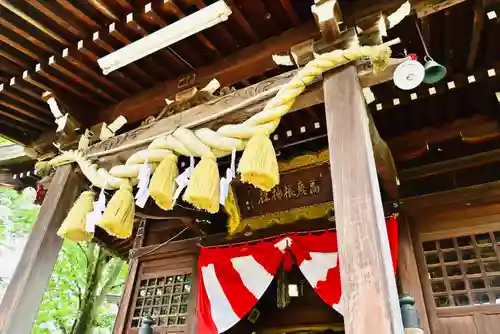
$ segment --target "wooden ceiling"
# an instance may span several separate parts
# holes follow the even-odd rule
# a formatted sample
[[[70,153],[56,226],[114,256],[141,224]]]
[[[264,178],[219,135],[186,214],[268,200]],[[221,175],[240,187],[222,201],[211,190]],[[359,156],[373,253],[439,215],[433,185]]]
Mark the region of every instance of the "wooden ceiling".
[[[0,0],[0,132],[9,137],[25,142],[34,139],[42,132],[54,130],[53,118],[46,104],[40,97],[43,91],[52,91],[56,96],[74,108],[75,117],[90,123],[98,120],[100,111],[162,83],[172,83],[176,90],[167,92],[165,97],[178,91],[179,78],[205,67],[253,44],[258,44],[267,39],[294,28],[283,40],[278,51],[285,51],[295,43],[318,36],[309,7],[313,1],[293,0],[270,1],[266,0],[227,0],[233,12],[228,21],[190,37],[112,73],[105,77],[97,64],[97,59],[215,2],[211,0],[161,0],[150,2],[142,0],[94,0],[84,1]],[[272,68],[268,67],[265,71],[252,73],[255,77]],[[247,84],[248,77],[242,77],[242,84]],[[229,80],[223,84],[230,85],[236,83]]]

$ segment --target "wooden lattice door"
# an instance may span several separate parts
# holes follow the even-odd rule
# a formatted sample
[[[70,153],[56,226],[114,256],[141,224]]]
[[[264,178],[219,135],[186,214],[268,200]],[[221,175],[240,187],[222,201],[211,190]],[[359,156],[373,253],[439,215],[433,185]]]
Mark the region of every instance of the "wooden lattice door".
[[[493,334],[499,332],[500,324],[500,226],[495,226],[496,222],[476,226],[464,226],[457,220],[457,227],[441,231],[439,226],[451,227],[450,222],[435,222],[433,227],[428,227],[432,219],[426,221],[420,223],[420,230],[425,230],[421,237],[421,248],[415,250],[422,252],[424,262],[420,264],[420,270],[425,271],[425,278],[422,282],[428,292],[426,296],[428,308],[428,312],[435,313],[429,317],[433,328],[433,334]]]

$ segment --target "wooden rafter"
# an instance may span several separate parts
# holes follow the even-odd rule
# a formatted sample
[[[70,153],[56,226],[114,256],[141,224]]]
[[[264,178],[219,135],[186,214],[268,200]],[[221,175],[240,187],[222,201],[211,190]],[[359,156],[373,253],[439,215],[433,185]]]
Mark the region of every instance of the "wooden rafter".
[[[35,67],[35,73],[41,77],[46,79],[48,83],[56,85],[62,89],[93,103],[96,105],[103,105],[104,103],[93,96],[89,93],[85,92],[79,87],[74,84],[70,84],[59,78],[55,76],[48,71],[48,65],[39,63]],[[35,79],[33,75],[31,79],[39,83],[42,81]],[[54,90],[48,87],[47,91],[51,91]]]
[[[21,104],[14,100],[6,96],[1,96],[0,99],[0,105],[1,105],[5,108],[9,108],[31,118],[35,119],[40,122],[49,125],[53,124],[45,118],[41,116],[39,111],[35,110],[27,105]]]
[[[94,92],[109,102],[117,102],[117,99],[110,95],[104,91],[96,88],[94,84],[90,82],[83,77],[75,73],[69,69],[61,65],[59,61],[58,63],[53,55],[49,59],[48,66],[52,68],[60,73],[70,81],[73,81],[88,89],[90,92]]]
[[[299,27],[290,29],[281,36],[273,37],[259,44],[251,46],[237,52],[232,55],[213,64],[199,69],[193,72],[196,76],[194,84],[202,86],[207,84],[212,78],[217,78],[222,85],[230,85],[253,76],[257,73],[261,73],[278,67],[271,57],[274,54],[286,51],[293,45],[313,37],[318,34],[314,24],[310,23]],[[164,97],[175,94],[178,90],[178,83],[182,76],[159,85],[139,95],[121,102],[119,110],[114,108],[108,109],[102,113],[103,119],[113,119],[117,117],[119,113],[125,116],[131,123],[147,116],[153,115],[159,112],[165,106]],[[141,115],[135,113],[140,110]]]
[[[474,17],[472,30],[472,34],[470,42],[466,68],[468,70],[472,70],[475,64],[481,36],[483,30],[485,17],[485,13],[484,0],[476,0],[474,8]]]
[[[44,25],[25,13],[10,2],[6,0],[0,0],[0,6],[2,6],[9,10],[27,22],[55,40],[64,45],[69,45],[70,43],[64,38],[60,35],[51,30]]]
[[[239,24],[243,29],[248,36],[253,42],[257,42],[261,40],[260,39],[259,37],[253,29],[248,21],[244,16],[236,5],[235,5],[233,0],[226,0],[226,2],[230,7],[232,11],[232,15]]]
[[[5,89],[5,87],[9,87],[7,83],[3,84],[0,84],[0,94],[3,94],[10,97],[15,100],[20,102],[33,108],[43,113],[49,113],[48,108],[47,106],[43,104],[40,100],[35,100],[31,98],[28,96],[23,96],[23,93],[12,90]]]
[[[11,77],[9,81],[9,87],[11,87],[24,93],[36,99],[41,100],[42,100],[41,93],[42,92],[37,92],[37,88],[28,85],[24,80],[15,77]]]
[[[28,40],[37,46],[41,49],[47,52],[55,53],[56,51],[49,45],[40,39],[33,36],[28,32],[27,31],[20,28],[6,18],[7,16],[6,14],[2,14],[0,18],[0,25],[1,25],[6,28]]]
[[[94,29],[100,29],[101,27],[98,23],[72,4],[69,0],[54,0],[66,10],[72,14],[81,21],[83,22]]]
[[[2,105],[0,105],[0,115],[2,115],[14,120],[32,127],[33,129],[44,130],[48,130],[49,128],[48,126],[44,125],[37,124],[37,123],[31,120],[28,120],[22,117],[18,116],[18,113]]]
[[[77,52],[89,59],[89,61],[95,64],[99,58],[96,54],[92,49],[92,42],[85,40],[80,40],[77,44]],[[137,92],[143,90],[142,86],[134,80],[120,71],[114,71],[109,77],[115,77],[120,79],[122,85],[126,86],[133,92]]]
[[[40,61],[42,58],[42,52],[39,51],[35,45],[28,41],[22,39],[14,35],[8,36],[7,30],[0,26],[0,41],[4,42],[14,48],[20,52],[37,61]]]
[[[284,9],[286,11],[287,15],[290,19],[293,25],[297,25],[300,24],[300,20],[296,11],[293,6],[293,5],[290,0],[280,0],[281,5]]]
[[[236,39],[234,38],[226,27],[226,26],[222,24],[223,25],[215,25],[212,29],[214,33],[212,34],[215,35],[223,40],[223,45],[228,49],[232,50],[237,48],[238,43]],[[198,9],[202,9],[206,7],[208,5],[206,5],[204,0],[194,0],[194,3]]]
[[[101,13],[109,19],[113,21],[119,21],[118,17],[117,16],[113,11],[113,10],[108,7],[102,0],[89,0],[89,3]]]
[[[130,0],[115,0],[115,1],[124,11],[128,12],[132,12],[134,9],[133,5],[132,5]]]
[[[172,1],[168,0],[161,0],[161,4],[159,8],[167,12],[171,12],[180,19],[184,18],[186,16],[182,10]],[[221,54],[217,47],[207,38],[203,32],[200,32],[195,35],[198,40],[208,49],[220,58]]]
[[[75,22],[71,18],[61,15],[61,13],[57,13],[54,8],[49,6],[50,2],[38,0],[26,0],[26,2],[35,8],[61,27],[62,28],[68,31],[72,34],[80,38],[85,37],[85,33],[83,29]]]
[[[66,68],[68,65],[64,64],[64,60],[68,62],[85,74],[96,81],[93,82],[97,82],[96,87],[105,87],[111,91],[110,94],[114,94],[119,96],[119,98],[123,98],[129,96],[130,94],[127,90],[123,89],[120,85],[116,84],[112,81],[113,76],[109,77],[106,77],[99,73],[96,67],[91,65],[86,61],[82,55],[73,48],[71,49],[67,48],[62,51],[61,57],[56,57],[55,62]]]
[[[28,68],[30,65],[25,60],[18,57],[19,56],[14,55],[9,51],[7,50],[6,45],[2,45],[2,49],[0,49],[0,56],[6,59],[10,62],[22,68]]]

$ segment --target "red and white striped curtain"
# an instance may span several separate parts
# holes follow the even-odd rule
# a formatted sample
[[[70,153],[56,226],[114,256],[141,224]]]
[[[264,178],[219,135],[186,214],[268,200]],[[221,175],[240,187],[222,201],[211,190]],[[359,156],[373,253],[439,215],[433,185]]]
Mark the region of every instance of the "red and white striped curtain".
[[[201,248],[198,266],[198,334],[211,334],[222,333],[233,326],[248,313],[266,291],[278,269],[280,262],[284,262],[285,270],[291,268],[292,262],[292,254],[303,274],[310,284],[323,300],[338,312],[344,314],[343,308],[338,259],[337,236],[335,231],[329,230],[322,233],[296,234],[285,235],[270,241],[263,240],[256,243],[221,247]],[[396,268],[398,235],[396,218],[392,217],[387,220],[387,229],[394,268]]]

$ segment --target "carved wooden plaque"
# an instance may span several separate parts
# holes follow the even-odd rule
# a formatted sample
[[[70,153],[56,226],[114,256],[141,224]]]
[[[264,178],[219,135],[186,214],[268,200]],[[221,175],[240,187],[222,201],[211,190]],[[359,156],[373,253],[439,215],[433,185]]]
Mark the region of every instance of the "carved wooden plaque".
[[[307,207],[334,201],[333,200],[330,167],[328,163],[321,164],[295,170],[280,174],[280,184],[275,187],[269,192],[264,192],[248,184],[242,183],[235,184],[233,188],[237,201],[242,219],[267,215],[279,212],[288,211],[298,208]]]

